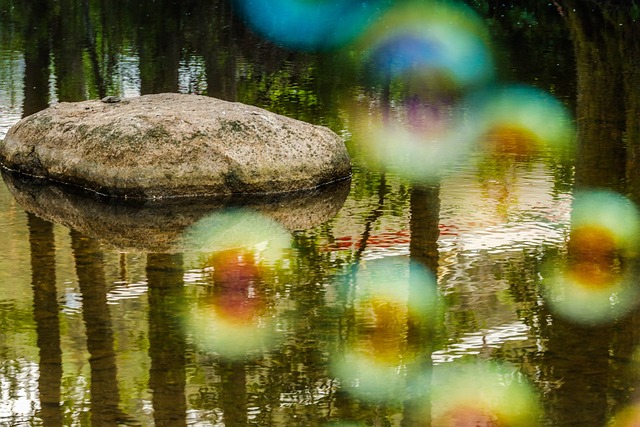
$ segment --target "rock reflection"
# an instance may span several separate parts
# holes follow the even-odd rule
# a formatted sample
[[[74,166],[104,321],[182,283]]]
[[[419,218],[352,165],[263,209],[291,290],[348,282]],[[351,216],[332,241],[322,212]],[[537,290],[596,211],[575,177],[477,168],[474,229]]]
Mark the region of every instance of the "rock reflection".
[[[308,191],[268,196],[253,195],[212,198],[175,199],[141,202],[131,202],[97,197],[46,181],[34,179],[2,170],[2,175],[12,195],[24,209],[52,222],[61,224],[93,238],[108,246],[124,250],[147,250],[160,253],[189,252],[193,250],[191,243],[184,235],[186,229],[211,213],[233,207],[250,209],[273,219],[289,231],[310,228],[331,219],[340,210],[350,190],[350,180],[343,180]]]

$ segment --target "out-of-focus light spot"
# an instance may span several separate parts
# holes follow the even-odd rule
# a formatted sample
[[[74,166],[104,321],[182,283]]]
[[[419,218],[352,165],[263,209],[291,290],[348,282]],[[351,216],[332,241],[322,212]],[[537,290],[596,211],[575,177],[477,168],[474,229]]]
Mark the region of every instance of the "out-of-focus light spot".
[[[617,274],[615,264],[617,253],[617,247],[615,238],[609,229],[596,224],[589,224],[582,226],[573,227],[570,233],[569,248],[570,260],[566,273],[572,278],[575,283],[591,288],[603,288],[615,282]]]
[[[336,49],[353,40],[393,1],[390,0],[235,0],[239,11],[250,26],[262,37],[275,43],[291,49],[311,51]]]
[[[192,334],[197,345],[205,350],[216,353],[229,358],[237,358],[246,356],[252,352],[267,351],[275,345],[278,339],[274,324],[268,316],[260,316],[256,314],[248,315],[249,311],[233,311],[232,316],[224,305],[228,306],[229,302],[223,303],[223,307],[217,306],[220,302],[197,307],[189,318],[187,325],[188,331]]]
[[[432,308],[436,282],[435,276],[419,263],[408,262],[404,259],[397,260],[391,257],[369,261],[361,266],[356,275],[356,306],[363,307],[371,303],[387,303],[404,305],[409,315],[419,317],[429,315],[428,310]]]
[[[424,404],[430,406],[432,419],[431,426],[436,427],[491,425],[518,427],[539,426],[539,409],[538,400],[530,385],[514,371],[500,366],[462,363],[452,363],[436,366],[433,371],[431,401]]]
[[[423,98],[419,95],[407,97],[401,102],[389,109],[379,105],[371,106],[354,105],[350,109],[350,118],[353,123],[353,141],[361,147],[362,159],[370,169],[389,170],[405,178],[420,182],[436,182],[459,159],[473,149],[473,134],[469,134],[469,129],[462,125],[456,106],[448,101],[435,101]]]
[[[550,274],[546,284],[547,298],[554,311],[575,321],[594,322],[607,322],[625,314],[635,306],[640,292],[632,279],[629,264],[630,258],[637,257],[640,233],[640,215],[633,202],[618,194],[604,190],[577,193],[574,200],[571,229],[569,238],[567,260],[559,265]]]
[[[640,425],[640,403],[636,403],[629,406],[620,411],[614,418],[610,424],[607,425],[610,427],[636,427]]]
[[[575,138],[575,127],[569,113],[559,100],[546,92],[535,88],[516,85],[494,87],[475,93],[467,98],[464,108],[467,113],[468,120],[467,124],[480,140],[481,147],[490,152],[503,152],[528,155],[547,149],[559,149],[571,146]]]
[[[640,229],[640,215],[634,203],[622,195],[605,190],[577,192],[574,199],[571,220],[572,230],[580,230],[586,227],[601,232],[605,230],[611,235],[606,240],[611,239],[623,256],[636,256],[639,245]]]
[[[408,1],[389,9],[354,45],[363,53],[363,65],[370,77],[385,86],[387,95],[380,98],[377,105],[351,105],[347,107],[353,123],[354,140],[361,145],[369,167],[389,169],[407,178],[418,181],[436,181],[455,161],[469,152],[474,139],[461,122],[462,116],[458,103],[460,98],[467,90],[494,80],[494,68],[488,33],[484,22],[469,8],[461,3]]]
[[[462,88],[491,80],[494,76],[494,68],[488,33],[485,24],[472,10],[461,3],[439,2],[409,1],[388,10],[367,32],[357,44],[365,53],[365,60],[372,69],[372,73],[391,78],[413,74],[423,75],[430,74],[439,74],[458,88]]]
[[[257,264],[255,252],[232,249],[210,255],[206,265],[213,270],[213,287],[203,303],[195,309],[188,322],[189,330],[201,347],[230,358],[243,356],[249,352],[269,348],[276,340],[275,327],[273,323],[273,313],[270,313],[269,305],[262,295],[264,294],[261,267]]]
[[[432,313],[435,295],[435,277],[419,265],[399,264],[389,258],[366,263],[357,274],[355,304],[357,323],[361,327],[340,360],[335,360],[333,364],[334,373],[341,378],[343,385],[354,394],[364,399],[383,400],[402,398],[405,394],[408,384],[420,382],[420,377],[407,378],[407,365],[415,360],[418,355],[415,349],[408,348],[407,339],[409,322],[428,322]]]
[[[228,209],[215,212],[198,221],[185,232],[184,239],[193,250],[206,253],[208,257],[207,266],[212,268],[213,286],[209,295],[193,312],[187,322],[188,329],[198,344],[204,348],[227,357],[240,357],[249,352],[271,347],[276,339],[273,315],[267,308],[268,304],[260,297],[263,293],[262,269],[282,258],[284,251],[290,247],[291,235],[277,222],[256,212],[240,209]]]
[[[258,254],[262,258],[268,261],[274,261],[280,258],[283,251],[290,247],[291,237],[290,233],[285,230],[283,226],[274,220],[253,211],[241,209],[227,209],[215,212],[203,218],[187,229],[184,235],[184,239],[189,247],[194,251],[205,252],[218,252],[233,249],[250,249]]]
[[[228,321],[237,324],[244,324],[252,321],[261,314],[264,307],[263,301],[254,295],[254,288],[260,281],[261,274],[259,266],[256,264],[254,254],[250,252],[244,252],[236,250],[229,250],[221,253],[213,254],[209,259],[207,266],[213,267],[214,286],[216,291],[212,298],[213,307],[218,315]]]
[[[518,126],[507,124],[500,124],[488,130],[483,137],[484,148],[489,152],[499,154],[513,154],[525,156],[535,154],[538,150],[539,141],[537,135],[529,130]]]

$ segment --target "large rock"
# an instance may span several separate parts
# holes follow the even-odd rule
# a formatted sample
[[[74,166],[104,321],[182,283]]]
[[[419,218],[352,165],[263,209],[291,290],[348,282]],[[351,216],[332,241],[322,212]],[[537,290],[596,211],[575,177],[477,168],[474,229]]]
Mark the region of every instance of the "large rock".
[[[148,198],[243,193],[277,193],[309,189],[350,176],[351,164],[343,140],[327,128],[313,125],[272,113],[259,108],[203,96],[180,94],[158,94],[124,99],[119,102],[88,101],[75,103],[60,103],[23,119],[10,129],[0,147],[0,161],[7,169],[81,187],[106,195],[139,198]]]

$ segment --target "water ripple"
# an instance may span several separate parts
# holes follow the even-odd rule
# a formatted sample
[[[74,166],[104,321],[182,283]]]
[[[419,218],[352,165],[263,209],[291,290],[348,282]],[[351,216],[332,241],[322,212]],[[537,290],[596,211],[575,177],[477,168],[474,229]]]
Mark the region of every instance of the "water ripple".
[[[117,282],[113,283],[116,285],[107,293],[107,300],[109,304],[117,304],[119,301],[127,299],[134,299],[146,294],[148,289],[147,283],[143,281],[135,283]]]
[[[447,345],[445,349],[437,351],[432,354],[432,360],[435,365],[451,362],[464,356],[482,354],[500,347],[507,342],[512,341],[525,341],[529,339],[529,327],[521,322],[516,322],[465,334],[456,342]]]

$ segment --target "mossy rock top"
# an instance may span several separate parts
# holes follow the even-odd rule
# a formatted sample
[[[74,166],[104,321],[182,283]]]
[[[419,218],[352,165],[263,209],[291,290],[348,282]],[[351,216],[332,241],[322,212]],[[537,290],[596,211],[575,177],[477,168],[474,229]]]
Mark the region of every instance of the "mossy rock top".
[[[127,98],[117,102],[89,101],[57,104],[23,119],[10,129],[0,147],[0,161],[5,168],[22,173],[84,188],[104,195],[133,198],[185,197],[225,194],[270,194],[310,189],[351,176],[351,165],[348,153],[342,139],[329,129],[289,118],[255,107],[204,96],[166,93]]]

